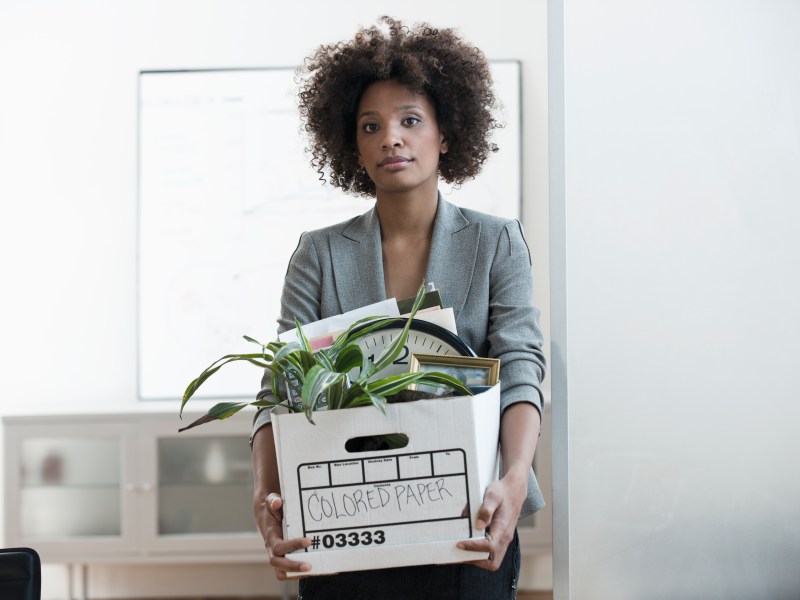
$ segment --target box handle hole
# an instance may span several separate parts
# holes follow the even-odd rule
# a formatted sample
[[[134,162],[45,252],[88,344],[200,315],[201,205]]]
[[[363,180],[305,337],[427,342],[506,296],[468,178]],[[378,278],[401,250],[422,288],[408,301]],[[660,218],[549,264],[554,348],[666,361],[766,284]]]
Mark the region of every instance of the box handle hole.
[[[393,450],[407,447],[410,438],[404,433],[393,433],[391,434],[385,434],[365,436],[361,436],[348,439],[345,444],[346,452],[353,453],[371,451]]]

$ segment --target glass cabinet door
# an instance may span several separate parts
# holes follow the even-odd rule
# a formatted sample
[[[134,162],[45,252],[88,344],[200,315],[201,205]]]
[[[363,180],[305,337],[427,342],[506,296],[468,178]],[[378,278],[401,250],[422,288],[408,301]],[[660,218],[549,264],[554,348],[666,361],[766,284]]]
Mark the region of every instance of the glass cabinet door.
[[[194,429],[178,432],[179,425],[193,422],[202,416],[202,412],[184,412],[182,421],[175,416],[143,416],[140,431],[140,455],[144,479],[153,482],[152,493],[144,494],[142,508],[150,517],[148,531],[141,531],[153,556],[182,555],[217,562],[239,562],[243,560],[263,560],[265,555],[264,544],[256,525],[253,510],[253,483],[251,453],[248,443],[252,419],[242,414],[223,421],[212,421]]]
[[[255,533],[255,527],[252,510],[253,489],[250,450],[245,437],[217,435],[213,436],[162,437],[157,440],[158,489],[157,493],[158,535],[205,534],[222,534]]]
[[[0,420],[3,429],[1,455],[3,470],[2,498],[4,506],[1,529],[9,546],[33,546],[47,562],[107,562],[119,560],[163,560],[195,558],[215,562],[264,560],[265,552],[254,519],[251,457],[248,441],[251,420],[244,418],[178,434],[177,414],[152,413],[141,414],[37,416],[3,416]]]
[[[22,538],[28,540],[52,540],[62,538],[105,536],[122,536],[121,438],[117,437],[54,437],[28,437],[19,441],[19,531]]]

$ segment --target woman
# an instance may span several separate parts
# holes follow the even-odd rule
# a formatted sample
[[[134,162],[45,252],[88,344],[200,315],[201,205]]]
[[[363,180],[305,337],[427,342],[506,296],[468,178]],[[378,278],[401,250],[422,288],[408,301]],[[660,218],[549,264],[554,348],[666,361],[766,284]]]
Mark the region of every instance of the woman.
[[[460,548],[488,553],[488,559],[465,564],[394,568],[301,579],[301,599],[338,598],[514,598],[519,568],[518,518],[541,508],[543,501],[531,469],[541,419],[542,399],[539,387],[545,371],[537,311],[532,305],[531,258],[519,223],[459,208],[443,200],[437,191],[439,178],[457,185],[475,176],[495,146],[488,139],[493,128],[499,126],[490,113],[496,104],[486,57],[451,30],[437,30],[425,24],[410,29],[384,16],[387,33],[376,27],[360,30],[353,40],[320,47],[305,65],[306,77],[300,93],[300,111],[311,139],[312,163],[322,176],[345,191],[375,198],[375,207],[360,217],[327,228],[303,234],[287,270],[282,298],[281,331],[293,328],[295,319],[304,324],[390,297],[413,297],[422,281],[435,282],[445,306],[453,306],[459,334],[480,356],[500,357],[502,477],[487,488],[475,527],[488,529],[485,539],[457,542]],[[301,554],[289,554],[310,544],[309,538],[282,539],[280,489],[268,411],[260,412],[253,427],[254,513],[279,580],[289,571],[308,571]]]

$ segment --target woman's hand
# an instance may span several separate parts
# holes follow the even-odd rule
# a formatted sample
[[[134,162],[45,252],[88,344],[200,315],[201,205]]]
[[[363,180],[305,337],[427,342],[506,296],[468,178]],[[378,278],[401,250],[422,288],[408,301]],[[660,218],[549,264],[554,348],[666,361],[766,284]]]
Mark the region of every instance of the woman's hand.
[[[477,529],[487,528],[485,538],[466,540],[458,543],[459,548],[472,551],[489,553],[488,558],[470,563],[493,572],[498,570],[505,556],[508,547],[513,539],[522,504],[527,496],[527,471],[523,478],[515,473],[509,473],[501,479],[490,484],[485,493],[483,502],[478,512],[475,525]]]
[[[269,556],[269,563],[275,571],[277,578],[282,581],[287,579],[287,572],[302,572],[309,571],[311,567],[308,563],[293,560],[285,557],[291,552],[308,547],[311,543],[310,538],[303,537],[284,540],[282,527],[283,513],[281,496],[275,493],[270,493],[266,498],[265,505],[266,509],[264,530],[263,528],[265,545]]]
[[[501,418],[500,429],[500,442],[503,460],[504,476],[487,487],[482,504],[478,512],[475,525],[478,530],[486,527],[486,535],[484,539],[470,539],[458,543],[458,548],[489,553],[488,559],[473,562],[476,566],[493,571],[498,570],[505,556],[508,546],[513,538],[522,505],[527,495],[528,477],[534,454],[541,424],[540,416],[534,405],[524,402],[519,402],[506,408]]]
[[[252,455],[254,482],[254,490],[253,507],[255,520],[269,555],[269,563],[274,569],[278,580],[285,580],[288,572],[302,572],[309,571],[311,567],[308,563],[293,560],[285,557],[291,552],[308,547],[312,541],[308,538],[283,539],[283,502],[280,492],[280,486],[274,440],[271,423],[257,430],[253,437]]]

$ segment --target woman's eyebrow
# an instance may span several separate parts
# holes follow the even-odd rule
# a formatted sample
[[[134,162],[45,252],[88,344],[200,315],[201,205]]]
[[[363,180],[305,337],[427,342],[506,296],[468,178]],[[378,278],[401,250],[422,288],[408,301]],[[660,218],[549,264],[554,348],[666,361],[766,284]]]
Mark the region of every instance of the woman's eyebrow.
[[[415,109],[418,110],[423,110],[420,105],[414,104],[405,104],[396,106],[393,110],[396,112]],[[361,118],[365,116],[374,116],[379,114],[379,111],[375,110],[365,110],[358,114],[357,118]]]

